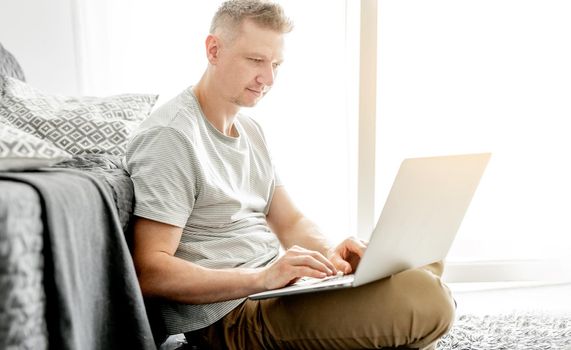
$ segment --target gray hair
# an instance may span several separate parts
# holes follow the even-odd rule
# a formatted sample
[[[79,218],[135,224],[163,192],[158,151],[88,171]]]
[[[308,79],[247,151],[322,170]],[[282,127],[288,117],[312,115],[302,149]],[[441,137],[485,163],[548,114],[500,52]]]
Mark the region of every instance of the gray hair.
[[[289,33],[293,28],[293,23],[285,14],[282,7],[278,4],[269,1],[259,0],[230,0],[223,3],[219,8],[213,17],[209,33],[214,34],[217,29],[221,28],[229,34],[236,33],[238,28],[244,20],[248,19],[252,21],[263,28],[270,29],[280,33]]]

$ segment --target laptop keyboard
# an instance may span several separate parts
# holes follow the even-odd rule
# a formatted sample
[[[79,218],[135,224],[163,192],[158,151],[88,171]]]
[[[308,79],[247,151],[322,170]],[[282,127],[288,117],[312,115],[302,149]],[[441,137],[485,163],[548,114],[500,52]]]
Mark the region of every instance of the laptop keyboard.
[[[297,286],[305,286],[323,282],[328,281],[334,281],[346,278],[352,275],[345,275],[341,272],[336,275],[328,276],[323,278],[303,277],[301,278],[292,285]]]

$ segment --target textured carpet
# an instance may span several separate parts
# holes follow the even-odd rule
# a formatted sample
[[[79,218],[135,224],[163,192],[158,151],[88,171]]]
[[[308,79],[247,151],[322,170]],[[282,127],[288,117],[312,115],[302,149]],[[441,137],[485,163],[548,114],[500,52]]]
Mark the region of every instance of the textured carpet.
[[[489,315],[484,316],[476,315],[460,315],[451,331],[438,342],[437,349],[442,350],[452,349],[467,350],[541,350],[571,350],[571,315],[554,315],[538,313],[513,313],[509,314]]]

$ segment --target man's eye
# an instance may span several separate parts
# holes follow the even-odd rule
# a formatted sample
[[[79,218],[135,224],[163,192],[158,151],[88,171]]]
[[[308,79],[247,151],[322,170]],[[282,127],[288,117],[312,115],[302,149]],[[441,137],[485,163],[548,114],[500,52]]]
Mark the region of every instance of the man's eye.
[[[276,69],[280,67],[281,63],[274,63],[273,66],[274,69]]]
[[[260,63],[264,60],[257,58],[250,58],[252,57],[248,58],[249,60],[254,62],[256,63]]]

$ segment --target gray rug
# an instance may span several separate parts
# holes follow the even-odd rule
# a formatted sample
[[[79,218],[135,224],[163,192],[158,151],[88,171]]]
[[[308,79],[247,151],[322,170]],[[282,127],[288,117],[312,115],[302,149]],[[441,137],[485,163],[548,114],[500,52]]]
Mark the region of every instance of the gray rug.
[[[474,315],[465,315],[459,316],[451,331],[438,342],[437,349],[442,350],[452,349],[465,350],[542,350],[571,350],[571,315],[553,315],[537,313],[514,313],[506,314],[480,316]]]

